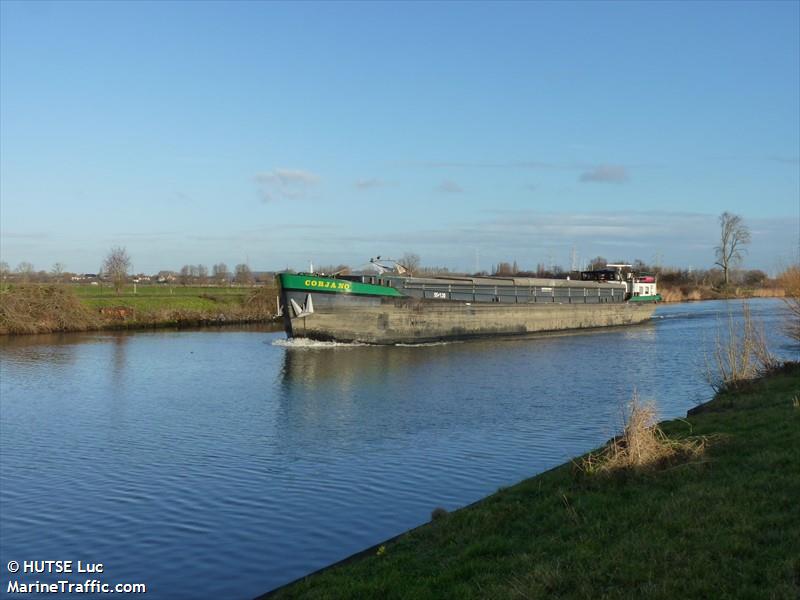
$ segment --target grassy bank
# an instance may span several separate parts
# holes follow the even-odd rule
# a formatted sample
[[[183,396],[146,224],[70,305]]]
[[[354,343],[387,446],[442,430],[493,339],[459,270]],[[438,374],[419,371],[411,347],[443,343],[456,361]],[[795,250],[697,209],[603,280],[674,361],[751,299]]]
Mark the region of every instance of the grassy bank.
[[[275,317],[277,292],[275,288],[177,286],[173,287],[147,286],[127,287],[118,295],[111,288],[95,286],[49,285],[9,285],[0,290],[0,334],[18,334],[173,326],[182,327],[210,324],[266,322]]]
[[[739,391],[722,393],[686,419],[662,423],[662,429],[673,438],[704,436],[705,448],[702,456],[645,470],[624,469],[608,474],[589,475],[573,462],[496,493],[480,503],[444,516],[352,561],[319,573],[276,592],[276,598],[538,598],[561,597],[600,598],[799,598],[800,589],[800,367],[796,363]]]

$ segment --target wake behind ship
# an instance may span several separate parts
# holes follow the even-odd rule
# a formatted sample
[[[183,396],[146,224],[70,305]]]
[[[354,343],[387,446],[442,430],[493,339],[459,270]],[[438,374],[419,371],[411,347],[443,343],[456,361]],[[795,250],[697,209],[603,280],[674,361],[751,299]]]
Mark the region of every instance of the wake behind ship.
[[[383,264],[375,262],[377,273],[340,276],[327,276],[311,273],[279,273],[280,299],[286,333],[289,338],[307,338],[315,340],[377,344],[421,343],[493,336],[637,324],[649,319],[659,298],[654,276],[632,273],[627,265],[609,265],[612,269],[582,272],[579,280],[508,277],[414,277],[403,273],[400,266],[393,273]]]

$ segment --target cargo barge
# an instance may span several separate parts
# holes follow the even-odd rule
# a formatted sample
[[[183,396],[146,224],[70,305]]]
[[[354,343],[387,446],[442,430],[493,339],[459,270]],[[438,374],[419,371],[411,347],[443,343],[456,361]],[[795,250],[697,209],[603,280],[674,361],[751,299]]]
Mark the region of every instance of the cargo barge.
[[[398,266],[391,270],[382,263],[376,263],[378,270],[374,273],[340,276],[328,276],[312,273],[279,273],[280,303],[286,333],[289,338],[307,338],[315,340],[377,344],[422,343],[494,336],[638,324],[650,318],[660,297],[657,293],[655,278],[627,271],[628,265],[609,265],[612,269],[582,272],[579,279],[550,279],[519,277],[413,277]]]

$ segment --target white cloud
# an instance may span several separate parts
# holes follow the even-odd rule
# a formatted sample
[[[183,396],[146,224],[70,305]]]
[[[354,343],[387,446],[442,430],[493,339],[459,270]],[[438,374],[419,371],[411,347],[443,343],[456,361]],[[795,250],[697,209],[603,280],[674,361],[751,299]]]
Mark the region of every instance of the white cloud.
[[[465,190],[457,183],[451,180],[445,180],[440,183],[436,188],[436,192],[447,193],[461,193]]]
[[[575,168],[542,161],[522,160],[524,161],[500,161],[496,162],[476,161],[431,161],[416,163],[412,163],[412,165],[438,169],[531,169],[535,170],[540,169],[550,169]]]
[[[626,167],[619,165],[599,165],[584,172],[579,179],[582,182],[623,183],[629,180],[629,176]]]
[[[370,178],[368,179],[361,179],[356,182],[355,187],[359,190],[363,191],[376,188],[388,186],[388,183],[380,179],[376,178]]]
[[[319,176],[306,170],[278,168],[270,171],[257,174],[255,178],[263,201],[268,202],[280,199],[286,199],[290,200],[304,197],[310,187],[315,186],[319,181]]]

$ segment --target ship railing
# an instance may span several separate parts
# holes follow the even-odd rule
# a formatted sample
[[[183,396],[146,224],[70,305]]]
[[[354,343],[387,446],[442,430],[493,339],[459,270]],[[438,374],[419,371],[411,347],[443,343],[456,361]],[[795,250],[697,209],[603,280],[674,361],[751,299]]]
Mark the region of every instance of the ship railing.
[[[475,302],[495,302],[524,304],[541,302],[560,303],[615,303],[624,301],[626,290],[621,288],[610,288],[571,286],[530,286],[526,287],[514,286],[441,284],[403,282],[404,289],[420,291],[425,299],[442,299]]]

